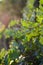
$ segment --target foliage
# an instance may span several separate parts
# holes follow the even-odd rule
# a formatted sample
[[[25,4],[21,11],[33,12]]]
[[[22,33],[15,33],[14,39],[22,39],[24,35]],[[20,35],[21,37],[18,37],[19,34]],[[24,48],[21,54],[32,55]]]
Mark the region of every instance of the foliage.
[[[41,9],[36,8],[35,10],[33,7],[33,2],[35,2],[31,0],[28,2],[32,4],[28,4],[27,2],[27,5],[23,12],[23,14],[25,14],[24,18],[23,16],[23,19],[20,20],[20,23],[15,20],[10,22],[9,27],[8,25],[8,29],[5,30],[3,34],[4,34],[6,39],[12,37],[12,40],[11,40],[9,45],[10,49],[8,51],[4,50],[3,49],[0,53],[0,64],[3,65],[43,65],[43,10],[42,3],[43,5],[42,1],[43,2],[42,0],[40,0],[40,4],[39,8]],[[36,11],[37,15],[36,13],[37,18],[37,22],[35,22],[34,17],[35,17],[34,13],[31,12],[33,12]],[[1,34],[3,33],[0,33],[0,35]],[[19,26],[20,24],[20,28]],[[0,36],[1,38],[1,35]]]

